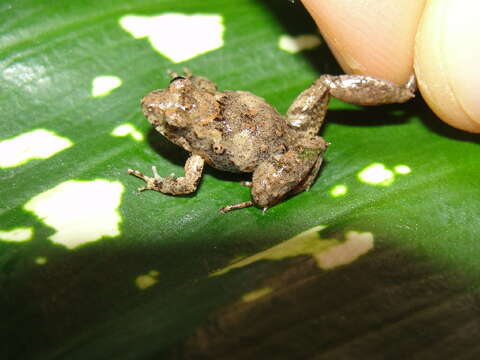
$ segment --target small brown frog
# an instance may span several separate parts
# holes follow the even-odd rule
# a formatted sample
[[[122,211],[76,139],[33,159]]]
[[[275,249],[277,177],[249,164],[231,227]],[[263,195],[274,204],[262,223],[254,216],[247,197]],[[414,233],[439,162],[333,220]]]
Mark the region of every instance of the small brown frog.
[[[217,91],[216,84],[204,77],[194,75],[187,71],[182,77],[174,72],[168,88],[151,92],[142,99],[141,104],[144,114],[155,129],[171,141],[191,153],[185,165],[185,177],[161,177],[153,166],[153,177],[144,176],[140,171],[128,169],[128,173],[144,180],[146,185],[138,190],[154,190],[162,193],[176,195],[195,192],[202,175],[204,163],[223,171],[253,173],[252,181],[246,183],[251,189],[252,200],[220,208],[222,213],[255,205],[265,210],[288,197],[308,189],[318,174],[328,143],[317,135],[325,117],[329,100],[331,96],[353,104],[374,105],[406,101],[414,96],[416,86],[414,76],[404,88],[384,80],[366,76],[346,75],[335,76],[323,75],[297,97],[283,117],[262,98],[245,91]]]

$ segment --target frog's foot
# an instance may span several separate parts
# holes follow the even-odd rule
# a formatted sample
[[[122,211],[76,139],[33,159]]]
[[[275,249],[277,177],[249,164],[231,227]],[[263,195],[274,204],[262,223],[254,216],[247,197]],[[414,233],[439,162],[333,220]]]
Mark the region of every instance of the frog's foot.
[[[226,213],[231,211],[245,208],[249,207],[254,206],[254,205],[253,201],[245,201],[247,202],[237,203],[239,204],[230,205],[220,208],[219,211],[221,213]]]
[[[139,189],[140,191],[149,190],[154,190],[166,194],[177,195],[181,195],[193,193],[197,188],[202,175],[204,164],[203,158],[198,155],[191,155],[187,160],[184,167],[185,171],[185,176],[181,177],[178,177],[172,174],[165,178],[161,177],[157,172],[155,166],[152,167],[153,177],[149,177],[136,170],[128,169],[128,173],[141,179],[146,182],[146,186]]]
[[[127,172],[129,174],[137,177],[145,181],[146,185],[137,189],[140,191],[151,190],[161,191],[159,190],[160,186],[159,186],[164,179],[158,175],[158,174],[157,170],[155,166],[152,166],[152,171],[154,175],[155,176],[151,177],[145,175],[141,172],[137,170],[128,169]]]

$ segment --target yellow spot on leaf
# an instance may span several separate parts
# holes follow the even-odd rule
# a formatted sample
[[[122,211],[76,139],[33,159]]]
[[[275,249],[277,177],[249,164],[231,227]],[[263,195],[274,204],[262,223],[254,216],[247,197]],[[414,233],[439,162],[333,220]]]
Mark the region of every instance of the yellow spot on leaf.
[[[115,76],[98,76],[93,79],[92,84],[92,97],[98,97],[105,96],[111,93],[111,91],[121,86],[122,85],[122,81],[119,77]]]
[[[389,186],[394,180],[394,173],[386,168],[383,164],[378,163],[374,163],[359,172],[357,176],[359,180],[365,183],[372,185]]]
[[[346,241],[342,242],[334,238],[328,239],[324,239],[320,237],[320,232],[326,226],[320,225],[301,233],[296,236],[273,247],[243,259],[224,268],[210,275],[215,276],[224,274],[233,269],[244,267],[258,261],[265,260],[280,260],[301,255],[310,255],[314,257],[319,268],[324,269],[329,269],[352,262],[362,255],[373,249],[373,234],[368,232],[360,233],[354,231],[350,231],[345,234]],[[256,295],[248,295],[253,297]]]
[[[175,63],[183,62],[202,54],[219,48],[223,46],[223,38],[224,28],[222,16],[216,15],[210,15],[202,14],[188,15],[180,13],[170,13],[157,16],[144,16],[128,15],[121,18],[120,23],[121,27],[135,38],[142,38],[147,37],[150,43],[154,49]]]
[[[347,194],[348,190],[347,186],[343,185],[335,185],[330,191],[330,195],[333,197],[338,197],[343,196]]]
[[[117,127],[112,131],[111,135],[119,137],[124,137],[130,135],[133,139],[137,141],[141,141],[144,139],[143,134],[138,131],[132,124],[126,123],[128,124],[124,124]]]
[[[159,272],[155,270],[151,270],[150,272],[146,274],[140,275],[135,279],[135,283],[138,288],[142,290],[146,289],[152,286],[158,282],[158,280]]]
[[[284,35],[280,36],[278,43],[278,47],[283,50],[290,53],[295,53],[299,52],[303,50],[308,50],[317,47],[321,44],[321,40],[319,36],[312,34],[306,34],[293,37],[288,35]]]
[[[411,168],[409,166],[405,165],[398,165],[394,167],[395,174],[396,173],[401,175],[405,175],[411,173]]]
[[[215,276],[223,274],[235,268],[240,268],[260,260],[268,259],[269,260],[279,260],[290,257],[306,254],[311,254],[325,249],[338,243],[338,240],[321,240],[319,233],[326,226],[320,225],[301,233],[296,236],[273,247],[241,260],[226,267],[212,274],[212,276]]]
[[[247,293],[242,296],[242,301],[247,302],[252,302],[257,300],[271,293],[274,290],[270,287],[264,287],[266,288],[261,288]]]
[[[71,249],[86,243],[98,240],[105,236],[114,237],[120,234],[119,225],[121,218],[117,211],[124,188],[120,182],[110,182],[105,180],[83,181],[75,181],[71,180],[63,183],[47,191],[36,196],[24,205],[24,209],[32,212],[46,224],[57,231],[50,236],[50,240]]]
[[[0,168],[5,168],[18,166],[34,159],[43,159],[48,158],[63,150],[73,145],[69,139],[56,135],[54,132],[42,129],[36,129],[13,138],[1,141],[0,142]]]
[[[373,234],[368,232],[362,233],[352,231],[346,232],[346,241],[323,252],[318,253],[313,255],[315,258],[319,267],[326,270],[334,268],[338,266],[348,264],[352,262],[362,255],[363,255],[373,249],[374,245],[374,241]]]
[[[35,258],[35,264],[40,265],[45,265],[47,262],[47,258],[42,256],[40,256]]]
[[[31,228],[24,227],[20,227],[12,230],[6,231],[0,231],[0,240],[8,242],[23,242],[31,240],[33,235],[33,229]]]

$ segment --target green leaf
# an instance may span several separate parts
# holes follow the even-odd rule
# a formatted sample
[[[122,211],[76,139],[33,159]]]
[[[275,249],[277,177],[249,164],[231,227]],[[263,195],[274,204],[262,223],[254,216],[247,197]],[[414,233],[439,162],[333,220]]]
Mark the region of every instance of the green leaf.
[[[153,192],[137,193],[140,181],[126,174],[127,167],[147,172],[154,164],[162,174],[181,173],[187,154],[154,131],[141,113],[139,101],[144,94],[168,84],[167,70],[181,71],[185,67],[218,83],[221,89],[245,89],[265,98],[283,113],[297,94],[321,74],[341,72],[324,44],[295,54],[279,48],[281,35],[316,34],[315,25],[300,4],[273,0],[202,1],[86,0],[44,2],[21,0],[3,2],[0,6],[0,209],[0,294],[2,317],[0,356],[6,359],[140,359],[201,356],[208,358],[296,358],[316,355],[320,358],[403,358],[413,353],[419,358],[473,357],[480,352],[476,343],[480,247],[478,240],[478,215],[480,211],[480,136],[463,133],[442,124],[419,98],[407,104],[370,108],[355,107],[333,99],[322,134],[331,144],[319,177],[312,188],[262,213],[257,207],[220,215],[218,208],[250,199],[249,190],[237,183],[246,178],[208,169],[196,194],[176,198]]]

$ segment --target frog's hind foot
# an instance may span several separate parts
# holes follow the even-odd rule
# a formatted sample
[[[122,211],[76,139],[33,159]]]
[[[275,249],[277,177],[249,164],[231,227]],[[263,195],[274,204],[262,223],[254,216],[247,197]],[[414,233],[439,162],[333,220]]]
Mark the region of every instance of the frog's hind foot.
[[[232,205],[225,206],[219,209],[219,212],[222,213],[226,213],[231,211],[245,208],[249,207],[254,206],[254,205],[253,201],[248,201],[244,202]]]

